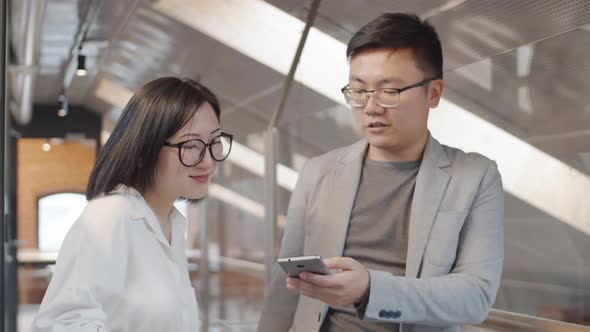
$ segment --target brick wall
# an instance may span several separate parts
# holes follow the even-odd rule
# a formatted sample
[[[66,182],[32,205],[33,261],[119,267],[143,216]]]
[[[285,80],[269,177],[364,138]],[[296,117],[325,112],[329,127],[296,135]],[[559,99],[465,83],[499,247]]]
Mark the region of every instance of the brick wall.
[[[75,192],[84,193],[90,173],[94,164],[96,151],[94,145],[77,142],[62,142],[58,144],[51,144],[51,148],[48,152],[41,149],[45,139],[18,139],[17,149],[17,237],[20,242],[20,248],[37,248],[37,199],[48,194],[63,192]],[[40,280],[35,276],[44,275],[40,271],[30,268],[19,268],[19,303],[39,303],[45,290],[47,279]]]

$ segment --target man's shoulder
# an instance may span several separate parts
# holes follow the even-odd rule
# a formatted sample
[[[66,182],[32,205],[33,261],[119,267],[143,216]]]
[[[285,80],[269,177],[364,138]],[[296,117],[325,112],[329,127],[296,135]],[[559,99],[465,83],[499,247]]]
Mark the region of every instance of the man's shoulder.
[[[356,157],[356,156],[363,148],[367,143],[361,140],[357,142],[343,147],[337,148],[328,152],[312,158],[307,161],[305,167],[307,169],[312,169],[316,172],[319,171],[319,172],[331,170],[336,164],[344,163],[347,159]]]
[[[449,161],[449,168],[457,172],[463,173],[463,175],[467,175],[471,172],[480,173],[485,172],[490,166],[495,167],[495,162],[482,154],[475,152],[466,152],[459,148],[454,147],[441,144],[441,146],[445,153]]]

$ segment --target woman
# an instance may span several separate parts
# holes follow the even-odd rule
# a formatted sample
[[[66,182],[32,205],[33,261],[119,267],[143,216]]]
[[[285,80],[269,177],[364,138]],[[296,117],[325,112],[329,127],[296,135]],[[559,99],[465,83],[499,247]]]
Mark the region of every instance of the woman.
[[[218,163],[228,157],[233,136],[221,132],[219,123],[220,113],[219,102],[210,90],[193,80],[172,78],[160,78],[146,84],[131,98],[107,143],[101,150],[89,180],[87,192],[88,205],[71,229],[62,244],[53,277],[33,324],[33,331],[199,331],[199,325],[197,305],[194,291],[189,280],[185,250],[186,220],[174,207],[173,202],[180,198],[198,200],[207,194],[211,177]]]

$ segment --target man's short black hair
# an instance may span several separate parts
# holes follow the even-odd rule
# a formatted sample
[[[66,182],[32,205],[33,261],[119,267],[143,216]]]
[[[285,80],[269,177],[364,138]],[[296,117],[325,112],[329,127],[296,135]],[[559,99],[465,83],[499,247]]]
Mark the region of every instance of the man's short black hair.
[[[383,48],[396,49],[406,48],[412,50],[416,61],[419,68],[423,70],[426,75],[431,75],[437,78],[443,78],[443,64],[442,49],[439,37],[436,31],[432,25],[426,21],[422,21],[418,16],[409,14],[397,13],[387,13],[381,15],[364,26],[352,36],[348,44],[346,53],[349,60],[354,56],[359,53],[366,50]]]

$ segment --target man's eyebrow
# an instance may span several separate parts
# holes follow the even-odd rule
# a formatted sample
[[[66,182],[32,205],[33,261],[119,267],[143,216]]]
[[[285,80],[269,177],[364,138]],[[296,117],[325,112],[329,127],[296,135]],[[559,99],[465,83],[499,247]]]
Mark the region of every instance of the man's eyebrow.
[[[385,78],[379,81],[379,84],[396,83],[404,83],[404,80],[400,78],[392,76],[392,77]],[[365,83],[365,81],[360,78],[353,76],[351,76],[349,80],[361,83]]]

